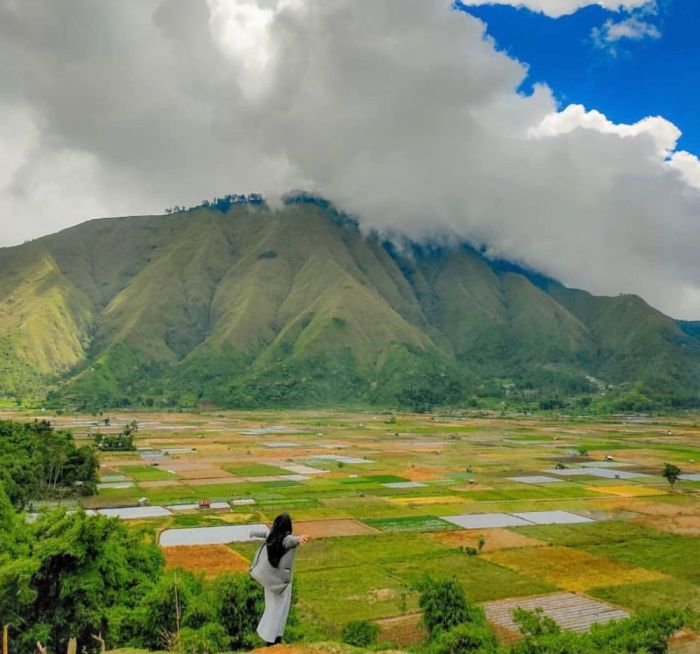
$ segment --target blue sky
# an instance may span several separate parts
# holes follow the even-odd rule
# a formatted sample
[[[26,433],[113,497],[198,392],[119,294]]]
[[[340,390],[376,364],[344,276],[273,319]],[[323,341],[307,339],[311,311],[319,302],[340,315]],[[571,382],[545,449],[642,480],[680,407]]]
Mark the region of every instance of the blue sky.
[[[615,122],[632,123],[648,115],[661,115],[677,125],[683,133],[678,148],[700,154],[700,122],[698,110],[700,106],[700,3],[696,0],[658,0],[654,13],[641,11],[613,12],[597,6],[586,7],[571,15],[554,18],[525,9],[498,4],[462,8],[483,20],[499,48],[529,66],[529,73],[522,90],[528,93],[533,83],[544,82],[549,85],[562,105],[577,103],[597,109]],[[607,20],[617,23],[630,17],[649,27],[653,34],[639,39],[622,38],[614,42],[596,43],[595,30],[603,30]]]

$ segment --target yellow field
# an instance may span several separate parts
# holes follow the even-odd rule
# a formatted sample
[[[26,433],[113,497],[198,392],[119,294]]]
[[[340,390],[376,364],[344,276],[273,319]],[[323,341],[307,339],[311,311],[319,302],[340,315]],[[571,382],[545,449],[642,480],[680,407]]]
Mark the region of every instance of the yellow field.
[[[622,486],[607,486],[585,487],[592,491],[610,494],[622,497],[637,497],[652,496],[667,495],[668,491],[664,489],[656,487],[624,485]]]
[[[567,590],[578,592],[583,592],[596,587],[605,587],[630,584],[635,584],[662,579],[668,577],[661,573],[631,566],[583,551],[567,547],[557,546],[548,546],[522,550],[505,550],[484,554],[483,558],[497,564],[533,577],[541,578]]]

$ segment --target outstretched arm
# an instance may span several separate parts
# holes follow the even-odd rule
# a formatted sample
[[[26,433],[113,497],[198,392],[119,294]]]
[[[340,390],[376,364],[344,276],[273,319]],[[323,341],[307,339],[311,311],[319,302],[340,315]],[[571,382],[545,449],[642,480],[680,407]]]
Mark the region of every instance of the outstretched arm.
[[[284,545],[286,549],[290,549],[298,546],[303,545],[309,540],[309,536],[304,534],[299,536],[289,535],[284,539]]]
[[[256,529],[252,529],[249,534],[251,539],[256,540],[265,540],[269,533],[269,529],[258,528]]]

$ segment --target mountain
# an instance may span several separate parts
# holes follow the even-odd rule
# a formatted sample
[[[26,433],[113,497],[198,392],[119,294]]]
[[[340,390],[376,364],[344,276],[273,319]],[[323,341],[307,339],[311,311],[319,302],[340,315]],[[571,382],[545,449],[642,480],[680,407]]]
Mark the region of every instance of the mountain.
[[[464,402],[505,395],[529,398],[595,393],[604,388],[617,397],[625,393],[635,402],[692,406],[700,399],[700,337],[697,324],[674,321],[635,296],[597,297],[505,262],[492,261],[467,245],[451,248],[385,241],[376,234],[364,235],[355,223],[325,203],[303,198],[275,210],[260,202],[241,202],[176,211],[167,215],[94,220],[17,247],[0,249],[0,395],[23,397],[49,388],[51,401],[83,407],[210,403],[227,406],[369,402],[415,406]]]

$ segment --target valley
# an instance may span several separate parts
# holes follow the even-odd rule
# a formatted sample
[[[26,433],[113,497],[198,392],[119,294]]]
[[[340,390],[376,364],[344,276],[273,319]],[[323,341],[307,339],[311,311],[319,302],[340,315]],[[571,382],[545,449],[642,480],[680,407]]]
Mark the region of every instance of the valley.
[[[179,413],[173,412],[41,415],[57,427],[72,429],[78,444],[92,440],[92,433],[117,434],[131,421],[137,422],[133,452],[100,452],[99,494],[80,500],[84,509],[122,517],[131,529],[145,529],[161,542],[167,563],[213,578],[225,572],[245,572],[257,545],[248,541],[248,525],[269,524],[280,511],[291,513],[296,531],[313,537],[299,554],[295,576],[301,622],[315,624],[324,638],[336,640],[349,620],[377,620],[382,639],[406,647],[421,639],[415,582],[424,574],[454,575],[473,601],[483,604],[499,636],[507,641],[515,636],[502,617],[508,602],[540,603],[557,618],[557,607],[573,600],[582,616],[621,615],[659,606],[700,611],[700,569],[696,555],[700,523],[700,425],[695,418],[610,417],[593,419],[489,417],[472,414],[408,414],[299,410]],[[665,461],[677,465],[683,473],[673,490],[661,475]],[[2,418],[32,420],[36,413],[4,410]]]

